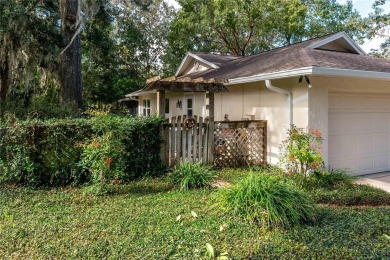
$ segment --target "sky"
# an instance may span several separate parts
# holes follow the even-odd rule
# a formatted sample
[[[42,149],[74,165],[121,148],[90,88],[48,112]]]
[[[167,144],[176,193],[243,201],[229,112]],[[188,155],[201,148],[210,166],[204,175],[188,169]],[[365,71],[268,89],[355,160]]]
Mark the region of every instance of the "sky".
[[[363,17],[367,17],[368,15],[372,10],[372,6],[375,1],[376,0],[352,0],[353,4],[355,9],[356,9],[360,12]],[[385,40],[386,39],[377,37],[371,40],[367,40],[361,47],[368,53],[372,49],[377,49],[381,43],[385,41]],[[173,7],[178,8],[180,7],[176,1],[177,0],[166,0],[169,4],[175,6]],[[390,1],[387,1],[386,5],[382,7],[386,10],[390,10]],[[346,0],[336,0],[340,3],[345,3],[348,1]]]

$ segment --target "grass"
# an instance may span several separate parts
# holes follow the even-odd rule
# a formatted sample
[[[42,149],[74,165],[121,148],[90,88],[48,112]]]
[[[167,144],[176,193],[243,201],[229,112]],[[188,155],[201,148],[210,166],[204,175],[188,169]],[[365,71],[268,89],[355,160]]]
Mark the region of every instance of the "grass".
[[[315,220],[317,212],[316,208],[312,201],[308,199],[306,194],[302,192],[297,188],[289,183],[283,182],[274,176],[266,174],[258,174],[251,173],[247,177],[242,179],[237,185],[224,189],[220,190],[219,197],[222,205],[234,215],[240,215],[248,220],[259,224],[266,227],[273,227],[278,226],[287,227],[293,225],[297,225],[303,222],[310,222]]]
[[[234,216],[224,213],[213,198],[215,191],[208,189],[179,192],[174,189],[167,178],[149,179],[118,186],[112,196],[95,196],[85,195],[82,188],[70,188],[47,190],[35,190],[27,188],[0,187],[0,258],[104,258],[147,259],[182,258],[191,259],[203,258],[207,255],[206,243],[211,244],[216,251],[223,252],[227,251],[229,258],[239,259],[251,257],[255,259],[273,258],[326,259],[352,259],[361,258],[386,259],[390,257],[388,240],[385,235],[390,235],[390,207],[345,207],[320,205],[320,217],[314,224],[299,226],[287,231],[278,229],[270,230],[261,229]],[[236,182],[247,173],[244,169],[236,177],[234,170],[220,172],[224,179]]]
[[[210,186],[210,182],[214,180],[217,176],[215,171],[209,166],[204,164],[200,161],[195,163],[189,162],[180,162],[170,174],[172,183],[181,191],[189,190],[189,189],[209,187]]]

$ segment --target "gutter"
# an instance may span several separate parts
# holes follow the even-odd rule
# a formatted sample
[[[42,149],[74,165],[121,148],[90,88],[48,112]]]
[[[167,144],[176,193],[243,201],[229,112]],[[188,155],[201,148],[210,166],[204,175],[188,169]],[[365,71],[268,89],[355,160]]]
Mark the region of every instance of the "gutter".
[[[268,79],[264,81],[267,88],[268,89],[275,92],[287,95],[288,99],[287,109],[288,115],[287,114],[288,122],[288,127],[292,127],[291,126],[293,122],[293,99],[292,92],[272,85],[271,80]]]

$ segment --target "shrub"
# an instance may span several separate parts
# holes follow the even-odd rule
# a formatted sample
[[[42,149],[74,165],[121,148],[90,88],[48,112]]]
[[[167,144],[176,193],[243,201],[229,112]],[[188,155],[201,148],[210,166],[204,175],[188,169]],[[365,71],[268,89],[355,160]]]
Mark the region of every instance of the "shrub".
[[[355,178],[354,177],[347,174],[345,170],[335,169],[337,170],[325,171],[315,171],[311,174],[310,175],[306,183],[305,184],[306,188],[320,188],[331,189],[336,187],[347,186],[351,186]]]
[[[216,178],[216,172],[211,169],[211,167],[206,165],[200,161],[195,163],[189,162],[180,162],[171,173],[172,182],[180,191],[196,188],[206,187],[209,186],[210,182]]]
[[[235,186],[221,190],[219,196],[222,206],[227,210],[246,218],[247,220],[256,222],[261,225],[266,227],[277,226],[281,226],[285,227],[297,224],[303,222],[314,221],[316,214],[316,207],[305,195],[290,184],[283,182],[280,178],[264,174],[251,174],[243,179]]]
[[[297,128],[296,126],[292,125],[288,132],[287,131],[288,137],[285,141],[283,141],[280,147],[280,162],[282,166],[284,166],[288,173],[292,174],[296,174],[298,173],[307,175],[307,174],[320,169],[324,167],[324,163],[321,156],[321,148],[322,142],[321,133],[317,130],[310,130],[309,132],[305,132],[302,128]]]
[[[78,144],[90,135],[90,129],[86,120],[78,120],[76,123],[69,120],[51,120],[44,122],[34,121],[15,122],[9,125],[2,127],[0,138],[0,165],[1,169],[0,182],[5,182],[17,184],[25,184],[33,186],[56,186],[84,182],[86,177],[78,165],[78,160],[82,150]]]
[[[81,184],[91,180],[108,181],[116,178],[127,180],[145,176],[154,176],[162,173],[163,169],[160,157],[160,145],[162,141],[160,134],[160,127],[163,120],[157,117],[144,118],[138,117],[133,118],[109,116],[105,115],[92,119],[67,119],[43,121],[31,121],[15,122],[0,126],[0,183],[9,183],[36,186],[60,186],[72,184]]]

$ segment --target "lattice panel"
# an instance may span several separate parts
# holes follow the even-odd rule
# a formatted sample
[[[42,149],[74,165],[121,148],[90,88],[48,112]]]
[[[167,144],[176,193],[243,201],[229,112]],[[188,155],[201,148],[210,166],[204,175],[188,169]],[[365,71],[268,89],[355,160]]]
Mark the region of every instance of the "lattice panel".
[[[226,122],[224,128],[216,126],[214,133],[214,162],[215,166],[224,168],[227,167],[238,167],[252,165],[260,165],[266,163],[266,153],[265,149],[266,139],[266,128],[262,127],[240,127],[236,128],[232,125],[226,127]]]

